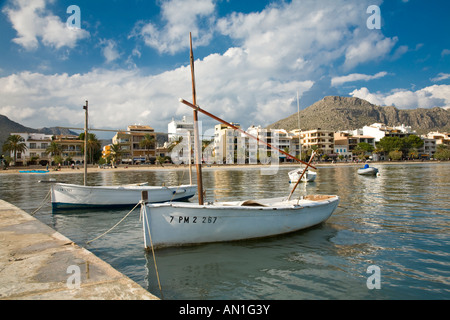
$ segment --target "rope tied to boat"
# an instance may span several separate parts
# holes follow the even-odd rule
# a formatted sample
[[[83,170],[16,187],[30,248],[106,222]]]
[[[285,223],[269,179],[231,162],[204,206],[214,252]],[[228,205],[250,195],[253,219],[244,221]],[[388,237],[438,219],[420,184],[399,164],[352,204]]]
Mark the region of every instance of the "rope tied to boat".
[[[99,236],[85,243],[88,244],[89,244],[99,239],[107,234],[117,227],[119,225],[133,212],[143,201],[142,200],[138,202],[133,209],[124,216],[121,220],[108,230]]]
[[[38,211],[44,207],[50,199],[51,191],[51,189],[50,189],[47,194],[42,201],[40,206],[35,210],[31,213],[31,216],[34,216]]]
[[[141,205],[140,215],[142,219],[144,219],[145,224],[144,227],[147,231],[149,236],[151,250],[152,252],[153,260],[155,268],[156,275],[159,288],[161,295],[161,297],[164,301],[164,298],[161,285],[156,259],[151,233],[149,223],[149,221],[146,208],[146,200],[143,199],[140,201]],[[145,233],[144,236],[145,238]]]

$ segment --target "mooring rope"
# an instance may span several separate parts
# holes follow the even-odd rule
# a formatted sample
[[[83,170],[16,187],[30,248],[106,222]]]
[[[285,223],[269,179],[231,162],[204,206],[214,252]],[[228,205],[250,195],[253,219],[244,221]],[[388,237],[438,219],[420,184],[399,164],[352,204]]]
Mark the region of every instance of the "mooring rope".
[[[41,203],[40,207],[35,210],[31,213],[31,216],[34,216],[46,203],[47,205],[47,203],[49,199],[48,199],[51,194],[51,188]]]
[[[161,297],[164,301],[164,298],[160,281],[159,274],[157,266],[155,253],[151,235],[146,208],[146,205],[144,201],[141,201],[142,205],[141,206],[141,215],[142,217],[145,221],[149,236],[152,253],[154,262],[157,279],[157,280],[161,295]],[[145,233],[144,236],[145,238]]]
[[[97,240],[105,235],[114,229],[128,217],[141,203],[143,201],[139,201],[133,209],[129,212],[117,223],[111,228],[99,236],[94,239],[93,239],[89,241],[85,243],[88,244],[89,244],[94,241]]]

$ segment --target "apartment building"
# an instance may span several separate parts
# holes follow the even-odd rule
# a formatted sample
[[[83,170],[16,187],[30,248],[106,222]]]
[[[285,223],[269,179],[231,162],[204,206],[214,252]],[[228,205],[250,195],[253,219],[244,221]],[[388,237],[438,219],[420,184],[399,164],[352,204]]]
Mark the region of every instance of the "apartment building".
[[[54,141],[61,147],[61,157],[64,159],[71,159],[70,163],[71,162],[77,164],[82,164],[84,161],[84,155],[83,151],[84,145],[84,141],[79,139],[79,136],[73,135],[59,135],[54,137]]]
[[[334,155],[334,132],[329,130],[325,130],[318,128],[318,129],[306,131],[300,131],[300,140],[301,144],[302,152],[316,148],[321,150],[321,154],[330,156]]]
[[[18,152],[16,156],[17,157],[16,164],[20,166],[23,165],[27,165],[33,163],[51,163],[53,156],[46,151],[52,142],[56,142],[60,146],[61,152],[60,156],[65,160],[70,159],[70,162],[78,164],[83,163],[84,159],[82,151],[82,147],[85,143],[75,135],[59,135],[57,136],[39,133],[11,133],[11,135],[17,135],[22,137],[26,146],[25,152]],[[13,153],[9,156],[13,157]]]
[[[403,138],[416,133],[410,126],[406,126],[402,124],[401,126],[394,127],[390,127],[384,124],[380,123],[375,123],[369,126],[365,126],[361,129],[354,130],[354,135],[361,135],[373,137],[375,138],[375,142],[379,142],[383,138],[386,136],[391,137],[396,137]]]
[[[127,127],[127,131],[117,132],[112,140],[113,144],[119,144],[121,151],[120,159],[122,163],[127,163],[131,164],[147,162],[152,158],[156,158],[156,134],[153,128],[149,126],[141,125],[131,125]],[[143,141],[148,133],[153,139],[154,143],[148,148],[141,146],[141,141]]]
[[[23,152],[17,152],[16,157],[16,165],[26,165],[32,161],[36,161],[38,162],[42,160],[51,162],[51,157],[46,151],[52,141],[53,135],[50,135],[38,133],[12,133],[9,135],[17,135],[22,137],[26,146],[26,150]],[[13,158],[13,152],[9,155]]]
[[[245,163],[245,161],[247,154],[248,143],[248,139],[244,136],[238,131],[223,124],[219,124],[214,127],[214,154],[215,162],[220,164],[222,163],[231,164],[236,163],[241,164]],[[241,128],[240,124],[236,123],[231,123],[234,127]]]
[[[185,136],[188,131],[190,134],[192,138],[194,134],[194,125],[193,120],[188,120],[187,116],[183,116],[182,120],[178,121],[173,119],[172,120],[168,125],[168,136],[169,142],[175,141],[176,140],[181,136]]]
[[[450,134],[445,132],[446,133],[435,132],[431,132],[426,135],[426,138],[431,139],[435,139],[437,145],[442,144],[449,146],[450,146]]]

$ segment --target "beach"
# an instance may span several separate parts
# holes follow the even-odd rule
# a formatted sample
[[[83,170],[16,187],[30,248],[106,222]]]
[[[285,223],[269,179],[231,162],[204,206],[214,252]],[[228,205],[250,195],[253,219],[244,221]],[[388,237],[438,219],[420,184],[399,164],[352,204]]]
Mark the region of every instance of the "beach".
[[[142,171],[182,170],[188,170],[190,166],[186,165],[164,164],[163,166],[159,165],[121,165],[114,168],[102,168],[98,166],[88,165],[88,173],[101,172],[119,172]],[[85,169],[81,166],[76,167],[73,169],[69,166],[63,166],[57,170],[54,168],[49,168],[47,173],[21,173],[20,171],[46,170],[46,168],[41,166],[29,166],[25,167],[9,167],[5,170],[0,170],[0,175],[11,174],[74,174],[76,173],[83,174]],[[256,169],[269,168],[273,169],[277,165],[249,164],[214,164],[212,165],[202,164],[202,170],[233,169]],[[440,164],[442,161],[381,161],[377,162],[367,162],[372,166],[388,164],[395,165],[430,163]],[[330,162],[319,162],[311,164],[316,167],[351,166],[359,167],[366,163],[360,162],[338,162],[334,163]],[[284,168],[291,167],[295,168],[299,166],[299,164],[293,163],[279,163],[278,166]],[[196,171],[196,166],[192,164],[192,170]]]

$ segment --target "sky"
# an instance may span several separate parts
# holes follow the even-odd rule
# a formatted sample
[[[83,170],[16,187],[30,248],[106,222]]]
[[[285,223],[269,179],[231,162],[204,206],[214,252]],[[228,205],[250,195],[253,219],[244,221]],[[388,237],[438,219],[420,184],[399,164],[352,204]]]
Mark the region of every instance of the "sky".
[[[192,110],[179,102],[180,97],[192,102],[192,91],[189,58],[189,31],[193,36],[197,101],[200,107],[230,122],[240,123],[244,129],[252,125],[266,126],[297,112],[297,91],[302,109],[329,95],[361,98],[380,106],[393,105],[400,109],[450,107],[450,0],[294,0],[290,1],[234,0],[1,0],[0,5],[0,113],[21,124],[35,128],[57,126],[84,127],[84,102],[89,100],[89,123],[91,128],[123,129],[132,124],[150,125],[158,132],[167,132],[167,125],[173,118],[179,120],[184,116],[192,117]],[[215,126],[215,121],[199,115],[204,128]]]

